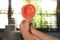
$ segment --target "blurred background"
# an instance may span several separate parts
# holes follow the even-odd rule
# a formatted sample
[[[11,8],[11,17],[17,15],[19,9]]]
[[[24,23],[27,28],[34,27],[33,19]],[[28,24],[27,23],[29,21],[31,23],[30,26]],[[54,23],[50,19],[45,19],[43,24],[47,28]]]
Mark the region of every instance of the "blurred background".
[[[35,17],[31,20],[33,24],[34,24],[36,28],[48,28],[46,27],[51,28],[57,28],[56,24],[57,25],[56,23],[57,21],[56,11],[57,7],[57,0],[31,0],[31,5],[32,3],[35,7],[37,12],[36,13]],[[26,0],[10,0],[12,1],[11,6],[12,4],[12,9],[13,15],[12,16],[15,20],[15,24],[18,29],[19,27],[20,22],[24,19],[23,18],[21,14],[21,10],[22,6],[27,4]],[[5,0],[1,0],[0,3],[0,25],[1,23],[0,28],[4,28],[3,29],[6,27],[4,26],[8,24],[7,13],[8,15],[8,0],[3,1]],[[5,4],[5,5],[4,6],[4,4]],[[2,23],[2,21],[3,21],[3,22]]]
[[[57,36],[60,35],[60,1],[59,0],[30,0],[32,5],[34,5],[36,9],[36,15],[32,18],[31,21],[36,29],[47,33],[51,35],[58,37],[60,38],[60,36]],[[1,37],[0,38],[2,40],[2,38],[4,38],[3,40],[5,40],[5,33],[6,33],[6,30],[9,30],[9,31],[7,31],[8,33],[7,34],[9,33],[9,31],[11,31],[13,29],[14,32],[17,32],[17,34],[16,35],[18,38],[19,39],[19,35],[22,36],[19,34],[19,25],[24,18],[23,18],[22,14],[21,9],[23,5],[26,5],[27,4],[27,0],[11,0],[11,5],[10,5],[11,7],[9,7],[9,0],[0,0],[0,30],[1,32],[0,32],[0,35]],[[9,10],[9,8],[12,8],[10,9],[10,12],[12,12],[12,15],[11,15],[11,20],[13,20],[9,23],[9,18],[8,18],[9,17],[8,14],[9,14],[9,11],[8,10]],[[10,29],[10,30],[9,29],[11,25],[14,25],[14,27]],[[9,27],[6,27],[8,25]],[[12,40],[11,38],[10,40]],[[20,40],[22,40],[22,39],[20,39]],[[13,36],[14,37],[15,35]],[[6,37],[7,38],[7,37]],[[21,37],[20,37],[21,38]]]

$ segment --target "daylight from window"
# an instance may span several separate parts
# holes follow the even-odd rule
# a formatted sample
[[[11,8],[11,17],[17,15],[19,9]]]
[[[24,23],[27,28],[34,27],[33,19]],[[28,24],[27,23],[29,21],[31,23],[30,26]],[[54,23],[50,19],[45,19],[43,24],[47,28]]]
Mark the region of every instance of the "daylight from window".
[[[45,25],[46,23],[44,24],[44,22],[47,22],[47,25],[53,24],[51,26],[54,25],[54,27],[51,28],[56,28],[56,7],[57,7],[57,0],[31,0],[31,4],[33,4],[35,7],[36,8],[36,16],[35,16],[36,18],[34,19],[35,20],[35,19],[39,19],[39,17],[44,18],[44,19],[42,19],[42,24],[41,25],[43,25],[45,27],[44,25]],[[11,1],[11,5],[12,5],[12,10],[14,14],[12,15],[13,18],[15,18],[15,24],[17,28],[19,28],[19,25],[23,19],[23,18],[21,13],[23,13],[21,12],[21,9],[23,5],[28,4],[26,3],[26,0],[13,0]],[[7,13],[8,13],[8,0],[0,0],[0,28],[5,28],[5,25],[8,25]],[[45,15],[42,15],[42,17],[41,17],[41,15],[38,15],[38,13],[41,13]],[[38,25],[37,28],[39,28],[40,24],[39,23],[36,23]],[[51,15],[51,14],[54,14],[54,15]],[[49,14],[47,15],[47,14]],[[44,21],[44,20],[46,20]],[[41,23],[41,21],[40,22]],[[38,16],[37,15],[38,15]],[[40,19],[41,20],[41,19]],[[55,21],[54,21],[55,20]],[[33,22],[34,23],[34,22]],[[44,25],[43,24],[44,24]]]

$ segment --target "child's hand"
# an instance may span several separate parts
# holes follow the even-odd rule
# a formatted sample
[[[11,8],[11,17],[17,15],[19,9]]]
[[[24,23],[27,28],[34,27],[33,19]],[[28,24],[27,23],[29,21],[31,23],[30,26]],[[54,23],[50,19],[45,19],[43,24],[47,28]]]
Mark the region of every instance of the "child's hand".
[[[26,23],[25,20],[23,20],[20,25],[20,31],[23,32],[29,32],[29,22],[27,21]]]

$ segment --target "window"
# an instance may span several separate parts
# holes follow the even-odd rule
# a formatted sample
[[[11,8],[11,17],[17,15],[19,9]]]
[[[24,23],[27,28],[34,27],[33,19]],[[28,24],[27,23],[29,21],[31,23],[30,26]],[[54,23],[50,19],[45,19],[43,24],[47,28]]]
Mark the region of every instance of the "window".
[[[37,2],[37,4],[38,4],[36,7],[37,11],[37,12],[36,16],[32,19],[32,23],[33,23],[35,27],[40,29],[41,28],[47,28],[56,29],[57,28],[57,24],[55,23],[57,23],[57,19],[55,18],[57,18],[56,13],[57,4],[57,0],[40,0],[36,1],[35,6]]]
[[[4,29],[6,24],[7,26],[8,24],[8,20],[7,16],[8,10],[8,0],[0,0],[0,28]],[[14,0],[10,1],[12,2],[12,8],[14,15],[13,13],[12,17],[15,18],[16,24],[17,28],[19,23],[20,25],[20,23],[23,18],[21,15],[21,7],[24,5],[22,0]],[[5,5],[4,6],[4,4],[5,4]]]
[[[36,10],[36,14],[34,18],[32,18],[31,22],[33,23],[36,28],[57,28],[56,25],[57,25],[56,22],[56,17],[57,19],[56,15],[57,1],[58,0],[31,0],[31,4],[33,4],[35,6]],[[15,18],[15,24],[18,29],[19,27],[19,25],[23,19],[22,15],[21,14],[21,9],[23,5],[27,4],[27,1],[25,0],[12,0],[12,8],[14,15],[13,13],[12,17]],[[5,0],[0,0],[0,25],[1,23],[0,28],[5,28],[5,25],[9,24],[8,23],[7,15],[8,11],[8,0],[3,1]],[[5,4],[5,5],[4,6],[4,4]]]
[[[8,23],[7,16],[8,4],[8,0],[3,1],[5,0],[0,0],[0,28],[5,28],[5,25],[9,24]]]

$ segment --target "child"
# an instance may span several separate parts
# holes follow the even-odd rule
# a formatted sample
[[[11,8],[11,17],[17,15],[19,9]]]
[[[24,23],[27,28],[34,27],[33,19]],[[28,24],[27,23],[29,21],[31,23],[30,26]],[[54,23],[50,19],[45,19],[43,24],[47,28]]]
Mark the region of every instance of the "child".
[[[28,22],[24,22],[22,21],[20,25],[20,30],[24,39],[25,40],[60,40],[60,39],[50,36],[40,31],[36,30],[33,26],[33,25]]]

